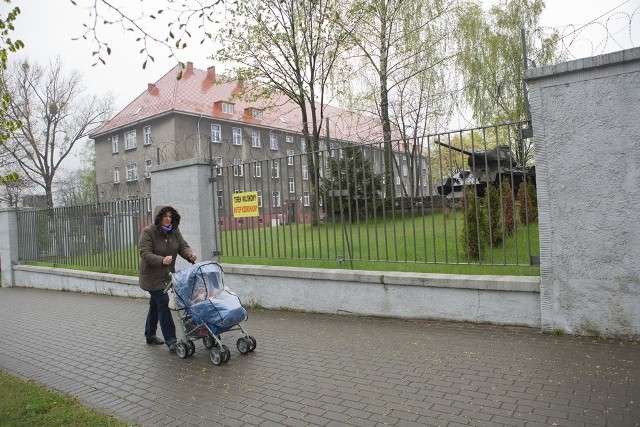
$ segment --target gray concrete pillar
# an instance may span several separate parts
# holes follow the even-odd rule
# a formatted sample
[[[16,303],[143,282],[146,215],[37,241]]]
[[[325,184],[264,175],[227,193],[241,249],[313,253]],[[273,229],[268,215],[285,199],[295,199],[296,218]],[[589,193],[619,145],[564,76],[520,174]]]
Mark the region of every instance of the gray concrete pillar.
[[[10,287],[14,285],[13,265],[18,261],[18,241],[17,218],[17,211],[12,208],[10,209],[0,209],[0,235],[5,237],[0,240],[0,268],[2,283],[2,287]]]
[[[192,248],[198,255],[198,261],[217,259],[220,250],[217,208],[214,207],[215,199],[215,183],[213,179],[211,167],[207,161],[200,159],[191,159],[167,164],[163,164],[151,168],[151,199],[152,209],[157,205],[171,205],[180,213],[181,217],[180,229],[183,236]],[[187,262],[179,257],[176,266],[180,268],[186,266]]]
[[[573,334],[640,337],[640,235],[638,207],[640,203],[640,124],[638,112],[640,100],[640,48],[528,70],[526,76],[530,97],[536,157],[541,267],[540,287],[541,325],[545,331],[558,330]]]

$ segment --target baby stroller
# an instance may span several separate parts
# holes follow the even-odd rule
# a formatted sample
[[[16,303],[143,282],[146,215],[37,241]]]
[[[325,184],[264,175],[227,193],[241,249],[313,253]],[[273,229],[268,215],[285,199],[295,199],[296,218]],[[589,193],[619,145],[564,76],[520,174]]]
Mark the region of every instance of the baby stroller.
[[[236,347],[241,354],[246,354],[253,351],[256,347],[256,341],[254,337],[250,336],[240,324],[247,319],[247,312],[241,304],[239,297],[229,289],[224,286],[222,269],[218,263],[209,261],[195,264],[175,272],[166,290],[170,293],[170,308],[178,313],[183,334],[183,338],[177,343],[176,353],[183,359],[195,354],[195,347],[194,340],[202,339],[204,346],[210,350],[210,360],[215,366],[227,362],[230,358],[230,350],[221,341],[221,334],[234,330],[241,331],[242,336],[236,341]]]

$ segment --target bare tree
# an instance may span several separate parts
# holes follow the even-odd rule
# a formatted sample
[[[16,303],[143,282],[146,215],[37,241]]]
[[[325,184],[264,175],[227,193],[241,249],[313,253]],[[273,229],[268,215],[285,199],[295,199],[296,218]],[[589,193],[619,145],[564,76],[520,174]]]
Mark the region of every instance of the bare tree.
[[[448,22],[453,15],[456,0],[352,0],[344,6],[352,12],[357,9],[364,15],[355,31],[349,33],[354,47],[348,60],[353,63],[354,57],[361,65],[356,72],[358,78],[352,81],[349,89],[343,92],[349,94],[352,108],[368,111],[381,119],[384,143],[386,197],[393,200],[395,191],[393,170],[398,166],[395,162],[393,142],[394,137],[403,140],[406,146],[397,149],[420,156],[422,151],[415,149],[415,144],[409,144],[419,133],[424,132],[436,122],[435,115],[450,115],[442,107],[442,101],[436,99],[447,93],[448,80],[443,77],[444,63],[453,56],[446,44],[452,29]],[[420,164],[411,158],[410,165]]]
[[[6,143],[6,148],[24,174],[22,178],[27,180],[44,190],[48,207],[53,207],[53,184],[56,173],[77,142],[87,136],[90,132],[109,118],[113,109],[113,101],[111,96],[99,97],[95,95],[84,95],[84,90],[81,84],[81,76],[75,71],[65,76],[60,59],[55,59],[47,69],[27,60],[14,63],[3,75],[3,90],[10,94],[10,105],[7,114],[11,120],[20,121],[23,125],[12,134]]]

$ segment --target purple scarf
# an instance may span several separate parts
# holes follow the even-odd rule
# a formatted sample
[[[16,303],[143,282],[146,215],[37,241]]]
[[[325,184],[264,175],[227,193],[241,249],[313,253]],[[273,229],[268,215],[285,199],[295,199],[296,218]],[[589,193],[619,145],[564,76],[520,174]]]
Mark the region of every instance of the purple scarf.
[[[165,226],[161,226],[164,231],[165,232],[169,233],[172,229],[172,225],[170,225],[166,227]]]

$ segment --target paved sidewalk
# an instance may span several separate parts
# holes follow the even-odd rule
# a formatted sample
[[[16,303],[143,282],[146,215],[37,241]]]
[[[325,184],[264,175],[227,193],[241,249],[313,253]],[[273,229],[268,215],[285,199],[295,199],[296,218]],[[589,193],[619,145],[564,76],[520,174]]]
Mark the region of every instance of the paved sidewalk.
[[[231,349],[231,361],[214,367],[202,342],[197,342],[195,356],[183,360],[162,346],[146,346],[142,332],[147,302],[142,300],[64,292],[0,287],[0,369],[76,396],[86,405],[116,416],[129,424],[145,426],[207,426],[218,425],[295,426],[382,425],[405,426],[533,426],[638,426],[640,421],[640,342],[546,335],[536,329],[423,321],[409,321],[259,310],[250,311],[249,320],[242,325],[258,340],[255,352],[242,356],[235,347],[236,333],[222,334],[222,340]]]

